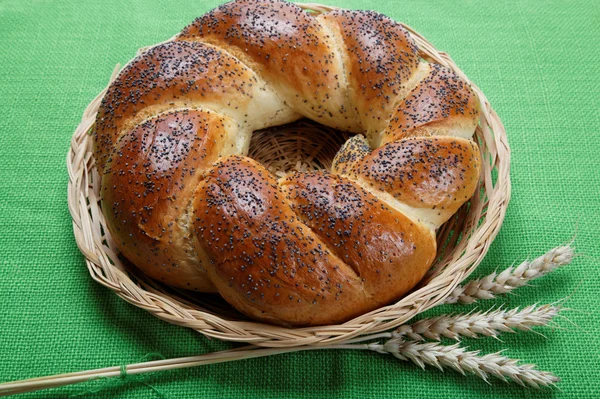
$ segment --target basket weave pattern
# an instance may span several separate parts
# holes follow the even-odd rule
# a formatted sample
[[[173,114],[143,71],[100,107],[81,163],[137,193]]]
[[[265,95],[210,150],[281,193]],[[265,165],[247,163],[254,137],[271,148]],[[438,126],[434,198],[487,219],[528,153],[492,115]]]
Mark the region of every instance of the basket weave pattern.
[[[305,328],[288,328],[264,324],[246,319],[214,295],[191,294],[170,288],[153,281],[118,257],[118,252],[107,229],[101,209],[100,180],[92,154],[92,138],[89,133],[93,127],[104,90],[89,104],[73,136],[67,158],[69,178],[68,197],[76,241],[85,258],[88,269],[93,279],[112,290],[123,299],[168,322],[194,329],[207,336],[228,341],[245,342],[267,347],[293,347],[305,345],[318,346],[343,342],[356,336],[384,331],[401,325],[416,315],[441,303],[481,262],[502,224],[510,196],[510,180],[509,175],[510,151],[503,125],[482,92],[471,83],[473,89],[481,104],[482,113],[480,125],[476,130],[475,139],[479,143],[483,161],[478,193],[453,216],[437,233],[438,259],[429,273],[415,290],[395,303],[362,315],[343,324]],[[422,59],[449,67],[468,82],[470,81],[446,53],[438,51],[425,39],[411,28],[403,24],[418,45]],[[277,159],[274,152],[264,151],[276,144],[283,153],[289,148],[307,147],[296,137],[283,146],[272,142],[269,148],[266,142],[253,148],[259,148],[253,156],[267,164]],[[297,4],[308,11],[315,13],[327,12],[336,8],[317,4]],[[111,77],[112,82],[119,70],[118,65]],[[325,167],[329,165],[316,165],[308,163],[310,167]],[[281,165],[273,165],[274,169],[281,170]]]

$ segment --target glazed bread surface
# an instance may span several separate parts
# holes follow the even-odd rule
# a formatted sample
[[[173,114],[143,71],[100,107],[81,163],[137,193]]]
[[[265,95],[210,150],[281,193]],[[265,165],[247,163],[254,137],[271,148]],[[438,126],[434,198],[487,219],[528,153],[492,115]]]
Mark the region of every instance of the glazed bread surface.
[[[468,83],[448,68],[421,60],[418,47],[401,24],[372,11],[336,11],[314,16],[291,3],[275,0],[239,0],[224,4],[194,21],[172,40],[147,50],[125,67],[110,86],[100,106],[94,131],[94,157],[101,176],[102,207],[113,241],[124,256],[149,276],[175,287],[206,292],[219,292],[230,304],[251,318],[275,324],[301,326],[340,323],[400,299],[421,280],[436,258],[436,232],[477,190],[481,165],[479,148],[472,138],[479,121],[479,103]],[[330,171],[299,172],[278,179],[257,161],[246,157],[252,131],[291,122],[305,116],[327,126],[355,133],[338,152]]]

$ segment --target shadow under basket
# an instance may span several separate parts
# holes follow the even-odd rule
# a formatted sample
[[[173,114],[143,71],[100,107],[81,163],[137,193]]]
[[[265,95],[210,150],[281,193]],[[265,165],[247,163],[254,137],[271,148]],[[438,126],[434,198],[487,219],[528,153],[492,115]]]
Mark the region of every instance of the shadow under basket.
[[[86,264],[93,279],[112,290],[127,302],[146,310],[162,320],[193,329],[207,336],[228,341],[245,342],[267,347],[289,347],[312,345],[340,344],[356,336],[384,331],[403,324],[416,315],[441,303],[480,263],[501,227],[510,197],[510,150],[502,123],[481,91],[471,83],[473,89],[481,104],[482,116],[474,138],[479,145],[483,162],[482,171],[477,192],[437,233],[438,255],[431,270],[415,289],[396,302],[357,317],[343,324],[300,328],[288,328],[251,321],[230,306],[216,294],[200,294],[172,288],[150,279],[120,256],[107,230],[101,208],[100,181],[92,153],[92,138],[89,132],[93,127],[100,102],[107,90],[102,91],[88,106],[73,136],[67,162],[69,176],[68,199],[76,241],[86,260]],[[333,130],[309,121],[301,121],[293,124],[254,133],[249,156],[262,162],[274,173],[279,174],[295,169],[327,169],[341,143],[349,137],[347,133],[325,134],[324,130]],[[403,24],[420,48],[420,56],[426,61],[438,63],[452,69],[469,83],[469,80],[446,53],[437,51],[433,46],[411,28]],[[299,4],[303,9],[315,14],[331,11],[334,7],[312,4]],[[119,70],[118,65],[110,80],[115,78]]]

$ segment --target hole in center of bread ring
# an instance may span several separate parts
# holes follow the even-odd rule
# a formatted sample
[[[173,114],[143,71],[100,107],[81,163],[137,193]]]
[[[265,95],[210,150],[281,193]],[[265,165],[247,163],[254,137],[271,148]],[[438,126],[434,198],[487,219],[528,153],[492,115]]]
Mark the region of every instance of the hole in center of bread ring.
[[[288,174],[298,171],[303,172],[315,170],[325,170],[330,171],[334,158],[342,146],[352,135],[351,133],[324,126],[307,119],[302,120],[292,123],[256,131],[252,134],[248,156],[259,162],[273,174],[278,177],[284,177]]]

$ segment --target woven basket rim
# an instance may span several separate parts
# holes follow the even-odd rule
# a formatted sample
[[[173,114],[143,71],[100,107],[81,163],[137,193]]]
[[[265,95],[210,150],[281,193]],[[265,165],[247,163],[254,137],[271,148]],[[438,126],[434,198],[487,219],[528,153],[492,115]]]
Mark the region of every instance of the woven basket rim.
[[[422,286],[393,304],[375,310],[338,325],[296,328],[290,328],[243,320],[231,320],[197,308],[194,304],[176,294],[166,293],[150,281],[134,281],[119,261],[101,211],[98,185],[99,177],[92,157],[90,130],[94,124],[97,111],[106,88],[88,105],[73,136],[67,157],[69,210],[72,216],[75,239],[86,260],[86,264],[93,279],[113,291],[126,301],[151,313],[157,317],[170,323],[191,328],[209,337],[228,341],[245,342],[268,347],[318,346],[343,342],[360,335],[381,332],[401,325],[416,315],[441,303],[479,265],[502,225],[510,197],[510,149],[502,122],[480,89],[470,81],[447,54],[439,51],[410,26],[401,23],[417,43],[422,58],[451,68],[471,85],[481,104],[482,118],[476,133],[484,161],[480,184],[482,195],[473,197],[469,206],[463,206],[456,217],[451,219],[461,222],[463,239],[458,243],[458,234],[454,234],[453,246],[438,263],[439,267],[430,273]],[[340,8],[314,3],[296,4],[312,13],[323,13]],[[454,222],[449,222],[438,230],[438,243],[450,240]],[[117,75],[121,67],[117,65],[107,86]],[[138,54],[150,48],[166,42],[139,49]]]

